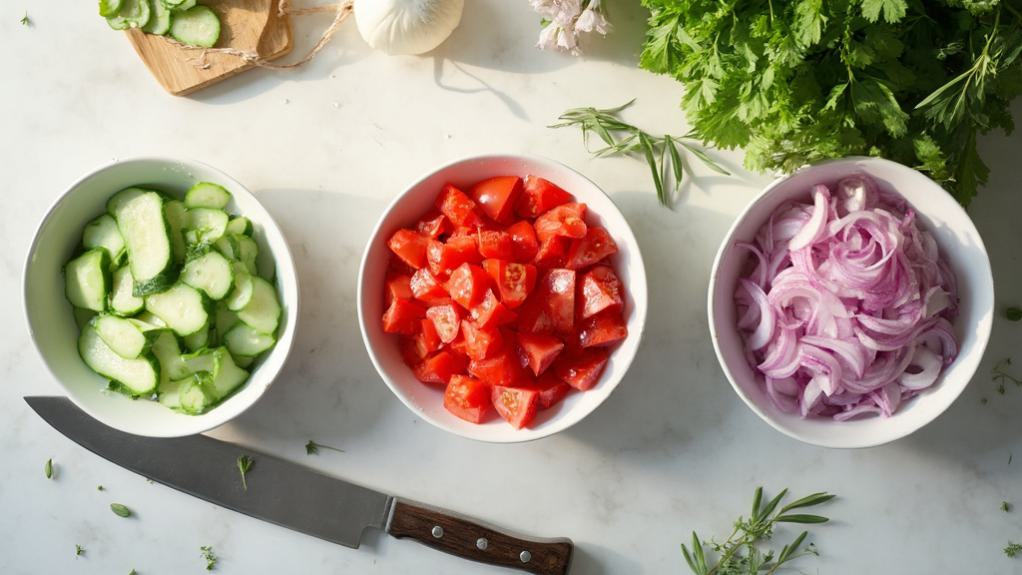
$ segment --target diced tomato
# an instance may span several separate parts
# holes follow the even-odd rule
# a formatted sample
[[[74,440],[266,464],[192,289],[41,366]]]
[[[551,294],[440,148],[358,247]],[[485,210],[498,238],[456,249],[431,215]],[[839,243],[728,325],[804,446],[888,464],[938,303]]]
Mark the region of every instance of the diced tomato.
[[[480,228],[478,232],[478,250],[480,255],[485,258],[494,258],[509,259],[513,256],[514,246],[511,235],[507,231],[493,230],[487,230]]]
[[[428,238],[412,230],[406,229],[401,229],[394,233],[388,242],[388,247],[404,262],[413,268],[418,269],[426,265],[426,250]]]
[[[449,348],[452,352],[457,353],[463,356],[467,357],[467,345],[463,333],[459,330],[458,334],[454,340],[449,344]]]
[[[495,328],[485,328],[477,326],[472,322],[467,320],[463,320],[461,329],[465,339],[466,351],[468,357],[474,360],[483,360],[494,355],[498,351],[502,348],[502,337],[499,331]]]
[[[420,328],[420,324],[419,320],[425,315],[425,308],[417,302],[411,300],[401,299],[394,299],[385,313],[383,317],[383,328],[386,333],[398,333],[410,335],[415,334]]]
[[[387,287],[385,293],[385,303],[388,307],[394,299],[411,299],[414,297],[410,285],[410,276],[403,274],[391,274],[387,280]]]
[[[498,414],[510,423],[515,429],[520,429],[528,425],[534,418],[538,409],[539,401],[539,392],[531,389],[503,387],[495,385],[492,389],[492,402]]]
[[[606,346],[619,342],[627,337],[628,332],[620,307],[603,311],[583,321],[578,332],[579,342],[582,347]]]
[[[470,316],[477,326],[484,327],[498,327],[514,321],[516,317],[515,313],[506,308],[498,299],[491,289],[487,291],[482,302],[478,305],[470,310]]]
[[[554,331],[554,324],[544,303],[538,296],[529,300],[520,308],[517,323],[518,328],[520,332],[535,333],[548,333]]]
[[[445,344],[453,342],[458,335],[461,321],[461,313],[458,307],[453,304],[445,304],[431,307],[425,312],[426,317],[433,322],[435,328],[441,341]]]
[[[464,373],[468,360],[463,356],[451,352],[447,350],[441,350],[418,365],[414,370],[416,376],[421,382],[439,384],[447,384],[453,376]]]
[[[415,335],[413,339],[416,345],[421,351],[420,354],[422,358],[436,351],[442,346],[442,342],[433,322],[427,318],[423,318],[420,322],[420,329],[419,333]]]
[[[581,284],[582,308],[582,318],[588,318],[604,310],[612,308],[618,308],[623,305],[623,288],[617,276],[609,266],[597,266],[583,274]]]
[[[484,180],[476,184],[472,189],[472,196],[478,204],[483,213],[493,220],[499,223],[508,223],[513,215],[513,206],[522,189],[522,179],[516,176],[500,176]]]
[[[539,390],[540,406],[543,409],[548,409],[563,399],[572,389],[569,385],[560,380],[557,376],[550,372],[546,372],[537,381],[528,388]]]
[[[541,242],[540,246],[534,259],[534,263],[538,266],[544,268],[548,268],[563,267],[570,239],[559,236],[552,236]]]
[[[483,265],[487,273],[497,287],[501,302],[512,310],[523,304],[535,287],[537,274],[535,266],[528,264],[523,264],[497,259],[488,259],[483,261]]]
[[[424,236],[435,239],[449,231],[449,223],[447,219],[443,214],[436,210],[432,210],[427,216],[420,220],[417,226],[417,231]]]
[[[473,423],[482,423],[486,417],[491,400],[490,386],[476,379],[460,375],[453,375],[447,385],[444,396],[444,407],[453,414],[460,418]]]
[[[521,368],[516,357],[505,348],[489,358],[481,360],[473,360],[469,362],[468,369],[470,374],[490,384],[509,386],[520,380],[521,376]]]
[[[534,218],[557,206],[570,202],[574,199],[571,194],[545,179],[530,175],[525,178],[523,189],[515,205],[515,210],[521,217]]]
[[[478,263],[482,259],[477,250],[475,236],[453,236],[445,243],[435,240],[430,240],[427,249],[427,259],[430,270],[436,277],[443,277],[464,263]]]
[[[581,391],[585,391],[592,388],[598,381],[608,360],[609,352],[601,348],[588,349],[581,352],[562,355],[555,363],[553,369],[556,376],[572,387]]]
[[[575,271],[566,269],[550,269],[543,278],[539,294],[553,325],[555,331],[566,333],[573,331],[574,327],[575,303]]]
[[[577,270],[585,268],[602,260],[606,257],[617,253],[618,248],[614,240],[604,228],[597,226],[588,226],[585,237],[573,241],[568,251],[566,267]]]
[[[412,276],[409,283],[412,292],[415,298],[427,302],[431,302],[448,297],[447,291],[443,285],[428,268],[423,268],[416,271]]]
[[[428,356],[428,352],[424,348],[418,340],[418,335],[414,336],[401,336],[400,351],[405,364],[414,369]]]
[[[550,335],[527,333],[517,333],[522,367],[529,367],[536,376],[543,374],[564,348],[564,343],[558,338]]]
[[[468,310],[480,303],[485,295],[487,289],[489,289],[490,279],[486,272],[480,267],[476,265],[465,263],[452,272],[448,284],[449,293],[453,300]]]
[[[463,192],[452,185],[447,184],[442,189],[436,203],[437,208],[456,226],[473,226],[481,223],[481,219],[477,211],[475,202]]]
[[[551,237],[556,236],[572,238],[583,238],[588,230],[584,220],[586,205],[581,203],[569,203],[554,208],[538,217],[533,224],[538,238],[541,242]]]
[[[512,241],[512,252],[511,259],[520,263],[530,262],[535,258],[539,250],[539,243],[532,224],[524,220],[516,223],[507,228],[507,232],[510,236]]]

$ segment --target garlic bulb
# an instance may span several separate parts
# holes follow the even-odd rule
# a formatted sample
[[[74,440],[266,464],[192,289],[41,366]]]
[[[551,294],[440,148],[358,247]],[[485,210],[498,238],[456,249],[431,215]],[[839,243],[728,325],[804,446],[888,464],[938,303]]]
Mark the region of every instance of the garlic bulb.
[[[419,54],[430,51],[440,45],[460,23],[464,0],[354,0],[354,13],[360,34],[369,45],[390,54]]]

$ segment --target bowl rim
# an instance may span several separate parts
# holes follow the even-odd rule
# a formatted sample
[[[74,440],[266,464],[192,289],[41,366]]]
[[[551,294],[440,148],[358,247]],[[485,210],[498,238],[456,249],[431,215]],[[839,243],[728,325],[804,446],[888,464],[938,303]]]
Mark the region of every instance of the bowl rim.
[[[106,163],[89,171],[67,186],[51,203],[37,223],[34,234],[22,266],[22,287],[21,300],[22,316],[34,349],[52,379],[75,405],[91,417],[108,426],[124,432],[147,437],[166,438],[184,437],[204,433],[225,424],[244,413],[261,399],[285,366],[293,348],[301,304],[301,296],[298,284],[298,275],[291,250],[285,235],[275,220],[256,195],[234,178],[221,170],[207,163],[187,158],[163,156],[135,156]],[[187,167],[196,166],[216,174],[231,185],[232,189],[240,189],[255,200],[266,212],[269,224],[282,240],[283,254],[274,253],[273,262],[285,262],[291,271],[296,289],[294,305],[287,315],[289,325],[282,332],[290,331],[280,366],[275,374],[256,396],[236,413],[226,417],[211,418],[209,422],[183,432],[148,433],[144,435],[119,428],[115,423],[99,415],[78,400],[76,396],[55,373],[41,348],[31,321],[28,306],[28,276],[33,257],[41,240],[41,229],[73,191],[98,174],[122,165],[137,162],[153,162]],[[273,349],[276,350],[284,336],[277,340]],[[215,413],[215,408],[202,415]]]
[[[445,432],[478,442],[494,444],[508,444],[525,443],[542,439],[563,431],[575,425],[597,410],[612,394],[628,373],[641,347],[646,328],[649,294],[648,279],[640,245],[629,223],[611,196],[592,180],[579,171],[560,161],[540,155],[515,153],[487,153],[464,156],[423,172],[392,199],[381,213],[368,238],[363,251],[357,278],[356,305],[360,331],[365,349],[378,375],[397,398],[416,416]],[[641,307],[636,304],[638,328],[634,335],[629,330],[629,337],[635,337],[635,350],[629,358],[620,377],[613,381],[603,398],[585,412],[564,420],[562,424],[522,437],[513,434],[507,437],[481,437],[473,433],[452,428],[416,407],[399,387],[386,376],[382,364],[370,342],[363,306],[363,291],[368,256],[388,216],[401,201],[416,188],[433,175],[461,164],[490,161],[510,160],[547,165],[573,173],[590,184],[592,188],[604,196],[625,223],[627,232],[634,247],[634,260],[646,280]],[[633,300],[637,301],[633,292]]]
[[[936,188],[946,193],[936,182],[921,172],[903,164],[884,158],[864,156],[848,156],[808,164],[791,173],[778,176],[754,197],[735,218],[722,239],[712,264],[706,304],[710,336],[718,362],[733,390],[756,415],[774,429],[791,438],[807,444],[834,449],[860,449],[884,445],[908,436],[937,419],[956,401],[970,383],[978,368],[978,363],[971,370],[945,406],[930,417],[915,424],[898,428],[887,436],[877,440],[860,442],[823,439],[800,434],[779,424],[742,390],[724,357],[721,349],[713,309],[715,289],[720,273],[720,264],[732,243],[733,235],[755,206],[781,185],[797,175],[826,165],[837,164],[860,164],[867,172],[870,164],[887,164],[903,171],[913,172],[925,178]],[[980,280],[990,286],[991,296],[994,289],[993,277],[987,250],[981,235],[965,209],[959,203],[953,202],[959,216],[964,218],[977,241],[977,246],[987,258],[986,276]],[[985,353],[992,329],[992,323],[979,331],[977,341],[981,354]]]

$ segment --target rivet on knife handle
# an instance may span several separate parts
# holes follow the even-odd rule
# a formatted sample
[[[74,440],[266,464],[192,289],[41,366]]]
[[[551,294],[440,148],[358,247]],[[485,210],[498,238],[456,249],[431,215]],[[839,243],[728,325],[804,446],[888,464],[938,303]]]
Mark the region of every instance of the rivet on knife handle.
[[[398,499],[394,501],[387,530],[392,535],[399,538],[410,538],[429,546],[461,557],[489,564],[518,569],[538,575],[564,575],[568,572],[574,546],[569,539],[536,539],[517,537],[451,513]]]

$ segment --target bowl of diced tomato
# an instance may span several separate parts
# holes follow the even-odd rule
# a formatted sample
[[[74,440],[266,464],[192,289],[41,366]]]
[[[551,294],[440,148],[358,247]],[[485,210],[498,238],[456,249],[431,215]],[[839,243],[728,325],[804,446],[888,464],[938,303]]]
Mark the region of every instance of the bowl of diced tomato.
[[[366,348],[382,379],[405,405],[431,424],[464,437],[491,442],[517,442],[538,439],[570,427],[597,408],[621,382],[638,349],[646,317],[647,291],[645,270],[637,241],[620,211],[597,185],[571,168],[549,159],[525,156],[495,155],[466,158],[435,170],[409,186],[388,206],[373,232],[363,256],[358,283],[358,315]]]

